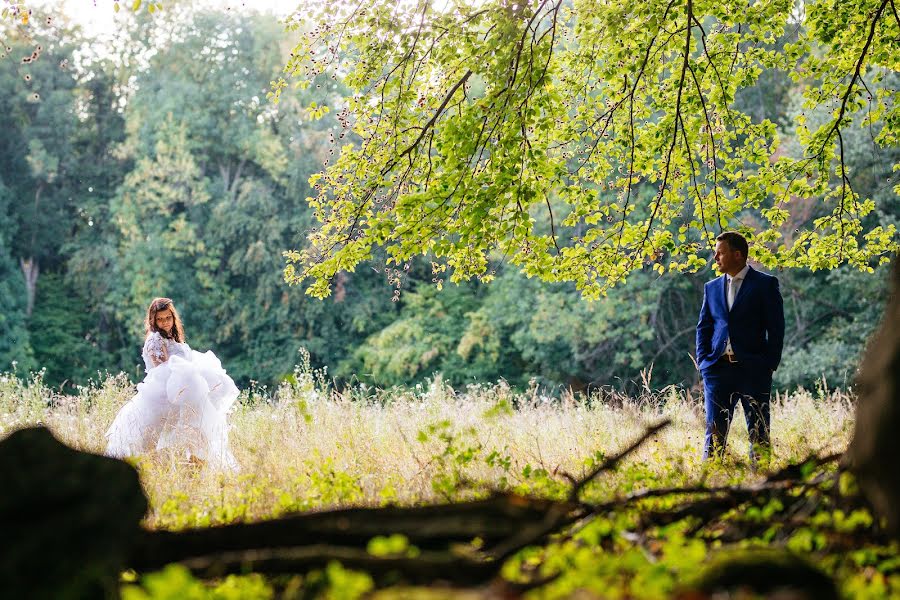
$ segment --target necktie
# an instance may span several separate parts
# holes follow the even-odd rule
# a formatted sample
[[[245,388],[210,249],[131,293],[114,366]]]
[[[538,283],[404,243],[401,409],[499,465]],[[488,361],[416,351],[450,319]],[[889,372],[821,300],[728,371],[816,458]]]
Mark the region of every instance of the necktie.
[[[728,285],[728,291],[727,298],[728,306],[729,312],[734,304],[740,282],[740,280],[733,278],[729,278]]]

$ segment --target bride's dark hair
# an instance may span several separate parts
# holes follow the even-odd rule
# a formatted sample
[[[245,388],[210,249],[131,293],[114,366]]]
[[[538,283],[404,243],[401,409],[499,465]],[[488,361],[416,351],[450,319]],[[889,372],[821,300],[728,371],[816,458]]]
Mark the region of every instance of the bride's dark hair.
[[[172,300],[168,298],[156,298],[151,303],[148,309],[146,323],[145,322],[147,336],[154,332],[158,332],[162,336],[173,340],[180,343],[185,341],[183,328],[181,320]],[[159,329],[156,325],[156,317],[158,312],[167,309],[171,310],[173,317],[173,325],[171,335]]]

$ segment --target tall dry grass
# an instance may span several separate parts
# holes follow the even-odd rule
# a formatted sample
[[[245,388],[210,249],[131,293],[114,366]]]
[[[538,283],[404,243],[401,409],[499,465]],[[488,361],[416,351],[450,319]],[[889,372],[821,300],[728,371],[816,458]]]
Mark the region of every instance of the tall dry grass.
[[[704,426],[702,400],[688,391],[671,388],[628,397],[609,391],[549,398],[536,389],[517,393],[503,383],[453,390],[437,378],[427,386],[388,391],[357,386],[342,393],[328,387],[319,374],[299,369],[291,380],[269,394],[244,392],[231,417],[230,443],[241,469],[226,473],[196,468],[170,454],[143,457],[136,460],[151,507],[145,523],[150,527],[183,527],[266,517],[290,511],[351,504],[408,503],[439,500],[448,495],[473,493],[493,487],[552,494],[566,486],[565,473],[576,477],[638,436],[647,424],[668,416],[674,423],[628,458],[618,471],[607,474],[586,493],[599,498],[657,485],[682,485],[701,480],[725,482],[753,478],[743,459],[748,441],[742,413],[737,415],[729,438],[729,457],[721,464],[702,464],[699,458]],[[100,454],[105,446],[104,433],[120,407],[134,394],[134,387],[124,375],[110,376],[65,396],[44,386],[39,375],[26,380],[7,374],[0,377],[0,437],[17,428],[42,422],[68,445]],[[844,450],[852,434],[854,402],[852,394],[821,389],[777,396],[772,407],[774,467],[818,453]]]

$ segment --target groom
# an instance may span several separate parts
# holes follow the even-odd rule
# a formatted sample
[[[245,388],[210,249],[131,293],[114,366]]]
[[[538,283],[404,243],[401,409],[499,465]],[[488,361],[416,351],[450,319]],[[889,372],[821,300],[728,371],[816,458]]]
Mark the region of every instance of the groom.
[[[706,430],[703,454],[704,459],[723,456],[728,430],[737,402],[741,402],[749,431],[751,464],[770,454],[770,401],[773,373],[781,360],[784,332],[783,303],[777,278],[752,269],[747,263],[748,242],[737,232],[725,232],[716,237],[715,262],[722,275],[706,284],[696,332],[697,363],[703,377],[706,417]]]

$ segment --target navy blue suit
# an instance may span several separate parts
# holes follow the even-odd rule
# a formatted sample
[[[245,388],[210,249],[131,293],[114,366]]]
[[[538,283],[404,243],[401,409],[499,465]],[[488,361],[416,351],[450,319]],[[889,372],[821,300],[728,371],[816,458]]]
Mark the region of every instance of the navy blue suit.
[[[783,303],[777,278],[749,268],[729,312],[727,301],[726,275],[722,275],[706,284],[696,334],[697,363],[703,377],[706,414],[706,432],[703,455],[705,459],[715,452],[723,453],[730,422],[737,402],[741,402],[747,421],[751,444],[750,459],[755,460],[754,447],[769,448],[770,402],[773,373],[781,361],[784,333]],[[722,359],[729,336],[736,363],[731,363]]]

